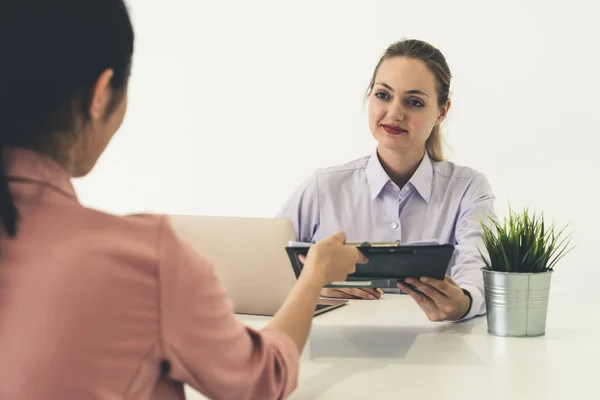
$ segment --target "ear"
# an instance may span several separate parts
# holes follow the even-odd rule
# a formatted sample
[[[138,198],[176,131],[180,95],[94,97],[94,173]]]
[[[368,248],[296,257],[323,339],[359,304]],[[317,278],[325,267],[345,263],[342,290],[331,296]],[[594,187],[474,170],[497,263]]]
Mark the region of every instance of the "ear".
[[[436,123],[437,126],[445,120],[449,110],[451,106],[451,101],[449,98],[446,103],[440,108],[440,115],[437,120]]]
[[[111,100],[112,92],[110,85],[111,80],[114,74],[113,69],[107,69],[98,77],[91,94],[91,99],[89,107],[89,114],[92,120],[97,120],[104,116]]]

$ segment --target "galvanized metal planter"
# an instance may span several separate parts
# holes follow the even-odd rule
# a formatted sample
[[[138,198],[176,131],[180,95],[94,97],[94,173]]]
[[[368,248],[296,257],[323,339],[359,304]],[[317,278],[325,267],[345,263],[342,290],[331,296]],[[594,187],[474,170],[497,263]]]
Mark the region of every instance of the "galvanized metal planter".
[[[545,334],[549,293],[552,271],[537,273],[515,273],[499,272],[483,269],[487,313],[488,333],[499,336],[528,337],[541,336]]]

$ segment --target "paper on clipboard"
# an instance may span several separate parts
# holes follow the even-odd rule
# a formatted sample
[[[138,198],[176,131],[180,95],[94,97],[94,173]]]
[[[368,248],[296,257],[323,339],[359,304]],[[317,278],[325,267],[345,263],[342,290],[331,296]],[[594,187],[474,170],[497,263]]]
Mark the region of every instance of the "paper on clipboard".
[[[434,239],[425,240],[415,241],[403,243],[398,243],[398,245],[403,246],[427,246],[436,245],[440,244],[438,240]],[[309,242],[289,241],[288,243],[288,247],[307,248],[314,244]],[[358,245],[364,244],[366,245],[371,242],[364,242]],[[371,243],[375,244],[378,242],[373,242]]]
[[[298,248],[306,247],[306,248],[310,247],[313,243],[305,242],[289,241],[288,243],[288,247],[300,247]]]

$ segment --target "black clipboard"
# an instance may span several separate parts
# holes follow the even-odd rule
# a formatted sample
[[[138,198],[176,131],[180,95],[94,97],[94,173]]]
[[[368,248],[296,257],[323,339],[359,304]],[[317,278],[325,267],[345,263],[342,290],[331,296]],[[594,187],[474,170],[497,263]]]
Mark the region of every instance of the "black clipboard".
[[[407,278],[415,278],[428,277],[443,280],[447,272],[454,250],[454,246],[449,244],[413,244],[403,245],[397,242],[386,243],[370,242],[352,244],[370,259],[367,264],[357,264],[355,273],[349,275],[345,282],[333,282],[325,287],[362,287],[385,288],[397,288],[397,282],[402,282]],[[285,248],[297,278],[301,275],[303,265],[298,256],[308,254],[309,244],[290,244]]]

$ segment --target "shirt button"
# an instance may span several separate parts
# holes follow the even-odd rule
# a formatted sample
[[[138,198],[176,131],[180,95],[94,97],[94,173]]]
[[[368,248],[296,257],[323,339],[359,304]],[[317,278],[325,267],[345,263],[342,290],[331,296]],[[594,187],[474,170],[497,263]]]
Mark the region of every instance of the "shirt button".
[[[407,185],[406,187],[405,185],[404,192],[408,192],[410,189],[411,188]]]
[[[391,225],[392,229],[397,229],[398,227],[398,223],[394,222],[393,221]]]

